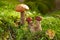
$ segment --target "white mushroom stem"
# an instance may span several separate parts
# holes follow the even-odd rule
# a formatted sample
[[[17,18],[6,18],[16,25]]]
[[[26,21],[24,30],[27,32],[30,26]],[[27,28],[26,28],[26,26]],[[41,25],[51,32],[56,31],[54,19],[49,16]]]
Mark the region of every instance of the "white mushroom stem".
[[[42,31],[41,22],[36,20],[36,27],[38,27],[38,30]]]
[[[34,25],[32,21],[29,23],[28,24],[29,29],[33,34],[35,32],[34,27]]]
[[[25,13],[23,12],[21,12],[21,24],[23,25],[25,22]]]

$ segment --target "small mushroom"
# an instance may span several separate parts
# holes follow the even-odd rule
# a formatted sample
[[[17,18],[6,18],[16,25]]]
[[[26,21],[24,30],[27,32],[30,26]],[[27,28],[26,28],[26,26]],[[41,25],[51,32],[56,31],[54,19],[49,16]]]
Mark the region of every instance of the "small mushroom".
[[[28,17],[27,19],[26,17],[26,20],[28,23],[29,28],[31,28],[32,25],[33,27],[33,23],[32,18]]]
[[[27,23],[28,21],[28,29],[32,32],[34,33],[35,32],[34,28],[34,24],[32,20],[32,18],[28,17],[29,18],[26,18]]]
[[[23,4],[20,4],[16,6],[16,11],[21,13],[21,22],[20,20],[21,24],[23,24],[25,23],[25,11],[30,9],[29,8],[27,5]]]
[[[36,29],[42,31],[41,22],[42,18],[40,16],[36,16],[35,18],[36,22],[35,20],[36,24],[35,22],[36,26]]]
[[[29,17],[27,19],[26,17],[26,21],[29,23],[27,24],[30,24],[32,20],[33,19]]]

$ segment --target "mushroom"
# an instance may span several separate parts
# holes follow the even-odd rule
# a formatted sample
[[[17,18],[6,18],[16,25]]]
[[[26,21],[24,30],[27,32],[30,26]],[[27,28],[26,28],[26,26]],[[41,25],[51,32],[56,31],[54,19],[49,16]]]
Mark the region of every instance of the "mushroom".
[[[36,21],[35,25],[36,23],[36,28],[35,26],[36,30],[40,31],[38,30],[42,31],[41,22],[42,18],[38,16],[35,17],[35,23]]]
[[[30,17],[26,18],[26,20],[28,23],[29,25],[30,23],[32,20],[32,19],[33,18]]]
[[[32,18],[28,17],[29,18],[26,18],[27,23],[28,21],[28,27],[30,31],[34,33],[35,32],[34,28],[34,24],[32,20]]]
[[[16,6],[16,11],[21,13],[21,22],[19,23],[24,24],[25,22],[25,11],[30,9],[29,8],[27,5],[23,4],[20,4]]]

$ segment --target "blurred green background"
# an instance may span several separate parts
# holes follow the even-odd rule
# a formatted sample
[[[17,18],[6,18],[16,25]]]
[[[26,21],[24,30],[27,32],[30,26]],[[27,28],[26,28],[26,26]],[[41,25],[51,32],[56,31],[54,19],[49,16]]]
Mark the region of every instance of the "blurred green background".
[[[11,37],[9,29],[10,30],[12,31],[12,36],[13,34],[15,39],[13,40],[51,40],[47,37],[46,37],[45,33],[47,29],[51,29],[55,31],[56,33],[56,34],[53,40],[60,40],[60,10],[57,10],[56,7],[55,0],[0,0],[0,40],[12,40]],[[26,24],[21,26],[22,25],[16,25],[16,23],[15,22],[20,20],[20,16],[19,12],[16,12],[15,9],[16,5],[20,4],[23,3],[27,4],[30,8],[30,10],[26,12],[27,14],[27,18],[29,16],[33,18],[36,16],[42,16],[42,20],[41,23],[43,30],[43,32],[37,32],[36,34],[32,34],[27,28],[28,28],[27,22]],[[40,37],[36,37],[38,36],[42,36]],[[37,36],[36,35],[37,33]]]

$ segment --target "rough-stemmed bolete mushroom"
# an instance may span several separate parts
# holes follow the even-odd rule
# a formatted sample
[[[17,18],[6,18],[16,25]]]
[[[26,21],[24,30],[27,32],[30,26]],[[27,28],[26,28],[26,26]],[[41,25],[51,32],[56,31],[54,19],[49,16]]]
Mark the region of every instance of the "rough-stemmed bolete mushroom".
[[[32,20],[33,19],[29,17],[27,19],[26,17],[26,21],[28,22],[28,25]]]
[[[36,23],[36,30],[38,30],[42,31],[41,22],[42,18],[38,16],[35,17]]]
[[[29,10],[29,7],[27,5],[23,4],[20,4],[16,6],[16,11],[21,13],[21,22],[20,20],[21,24],[24,24],[25,22],[25,13],[23,13],[27,10]]]
[[[34,22],[33,24],[32,18],[28,17],[27,19],[26,17],[26,20],[28,23],[29,30],[32,32],[35,32],[34,27]]]

